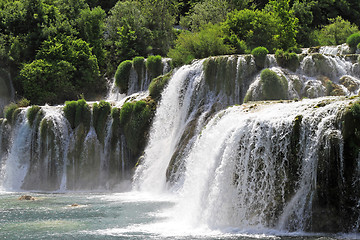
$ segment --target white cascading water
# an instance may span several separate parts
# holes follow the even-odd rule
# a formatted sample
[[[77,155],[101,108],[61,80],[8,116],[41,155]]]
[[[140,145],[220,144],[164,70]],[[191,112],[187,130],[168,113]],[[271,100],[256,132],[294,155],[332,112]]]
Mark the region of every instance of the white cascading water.
[[[187,124],[192,119],[189,115],[189,111],[191,104],[192,93],[202,78],[202,65],[203,61],[199,61],[190,66],[185,66],[179,69],[174,75],[165,89],[154,120],[149,140],[149,144],[146,149],[143,162],[137,169],[134,178],[134,188],[142,191],[161,192],[165,190],[166,178],[166,170],[174,151]]]
[[[309,216],[309,202],[315,182],[319,140],[331,132],[340,132],[333,124],[339,111],[344,109],[349,101],[336,101],[322,108],[315,108],[319,99],[292,103],[261,105],[248,112],[247,106],[233,107],[219,113],[207,124],[185,160],[186,164],[185,182],[179,192],[180,200],[174,211],[175,221],[196,228],[204,225],[214,229],[234,228],[259,231],[269,228],[285,229],[296,226],[301,231],[304,227],[303,223]],[[286,158],[291,142],[291,132],[294,125],[294,120],[300,113],[303,117],[301,125],[302,130],[300,138],[300,152],[302,152],[300,181],[293,197],[290,202],[285,201],[286,180],[291,177],[286,171],[286,166],[290,160]]]

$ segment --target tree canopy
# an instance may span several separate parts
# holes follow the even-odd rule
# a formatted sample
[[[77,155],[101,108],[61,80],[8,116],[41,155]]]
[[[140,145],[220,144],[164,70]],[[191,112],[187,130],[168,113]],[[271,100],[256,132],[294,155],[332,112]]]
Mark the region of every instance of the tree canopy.
[[[48,103],[61,103],[65,100],[71,100],[81,94],[94,98],[103,92],[107,78],[112,78],[118,66],[122,61],[132,59],[137,56],[146,57],[153,55],[170,56],[173,60],[175,66],[188,63],[193,59],[222,54],[239,53],[249,53],[258,46],[266,47],[271,54],[280,48],[284,51],[297,47],[309,47],[317,45],[342,44],[352,34],[359,32],[360,20],[360,2],[356,0],[335,1],[331,0],[213,0],[101,0],[0,0],[0,64],[9,68],[14,79],[15,88],[19,98],[26,97],[33,103],[41,104]]]

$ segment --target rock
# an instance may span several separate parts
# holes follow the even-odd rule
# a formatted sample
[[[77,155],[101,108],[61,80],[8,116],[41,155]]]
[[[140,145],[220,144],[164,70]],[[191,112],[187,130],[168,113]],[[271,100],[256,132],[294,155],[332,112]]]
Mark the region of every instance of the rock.
[[[69,206],[73,207],[78,207],[80,205],[75,203]]]
[[[35,198],[29,195],[23,195],[17,199],[20,200],[30,200],[34,201],[35,199]]]

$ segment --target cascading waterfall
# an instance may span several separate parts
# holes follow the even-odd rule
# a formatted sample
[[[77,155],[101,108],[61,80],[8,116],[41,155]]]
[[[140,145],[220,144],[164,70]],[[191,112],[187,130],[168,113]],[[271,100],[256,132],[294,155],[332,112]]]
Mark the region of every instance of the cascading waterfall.
[[[193,228],[204,226],[211,229],[243,229],[261,232],[265,229],[277,229],[283,231],[359,231],[360,213],[359,168],[359,153],[351,148],[357,144],[357,110],[347,109],[357,101],[348,96],[359,94],[360,65],[357,55],[338,56],[316,53],[298,55],[297,69],[280,67],[274,55],[268,55],[265,65],[284,82],[285,96],[281,102],[251,102],[265,99],[259,66],[251,55],[218,56],[196,61],[173,71],[158,103],[147,90],[150,83],[145,67],[131,70],[126,94],[120,95],[114,86],[107,100],[112,103],[107,112],[101,113],[98,103],[75,111],[74,115],[84,111],[80,117],[74,117],[73,122],[66,117],[64,106],[42,106],[34,119],[29,120],[30,107],[17,109],[13,115],[13,119],[0,119],[0,184],[6,190],[56,191],[79,190],[114,190],[133,177],[133,190],[155,193],[172,192],[180,199],[172,211],[173,220]],[[136,144],[135,129],[140,118],[137,111],[153,110],[156,106],[155,116],[145,120],[152,123],[146,148]],[[125,103],[130,111],[127,116],[119,117]],[[319,98],[327,95],[343,95],[348,97]],[[163,73],[168,72],[167,61],[163,62]],[[134,175],[131,169],[138,163]],[[148,130],[144,130],[145,134],[140,136],[145,139]],[[327,53],[334,50],[322,49]],[[297,100],[305,97],[314,99]]]

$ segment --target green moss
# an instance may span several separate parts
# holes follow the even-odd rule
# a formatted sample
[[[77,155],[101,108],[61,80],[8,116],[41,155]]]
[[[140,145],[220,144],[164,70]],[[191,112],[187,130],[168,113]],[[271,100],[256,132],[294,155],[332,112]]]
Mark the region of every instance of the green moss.
[[[132,61],[128,60],[127,60],[120,63],[115,74],[115,83],[120,89],[120,93],[126,93],[128,89],[128,84],[130,73],[132,66]]]
[[[65,102],[65,105],[63,109],[65,116],[69,122],[72,128],[74,129],[82,123],[87,129],[90,127],[91,115],[90,107],[89,106],[84,99],[81,99],[77,101],[69,101]]]
[[[269,52],[265,47],[258,47],[254,49],[253,49],[251,53],[254,56],[257,67],[261,69],[264,68],[266,59],[266,57]]]
[[[146,135],[148,130],[150,126],[150,123],[154,113],[151,102],[139,101],[135,102],[129,102],[124,104],[120,111],[120,125],[124,133],[128,147],[135,156],[139,155],[141,151],[145,145],[146,141]]]
[[[18,109],[18,105],[14,103],[11,103],[5,107],[4,110],[4,115],[7,120],[11,125],[15,119],[14,116],[14,112]]]
[[[138,74],[139,76],[142,71],[145,65],[145,61],[144,57],[136,57],[131,61],[133,61],[133,65],[135,69]]]
[[[18,107],[28,107],[30,104],[30,100],[26,99],[27,98],[24,98],[20,99],[17,103]]]
[[[162,69],[163,67],[162,63],[162,59],[160,55],[152,56],[154,55],[150,56],[149,56],[146,61],[146,68],[148,71],[149,75],[151,79],[155,78],[161,75],[163,71]]]
[[[172,75],[172,71],[164,75],[162,75],[152,80],[149,86],[149,95],[150,95],[152,99],[156,100],[160,99],[161,95],[162,92],[168,83]]]
[[[294,72],[295,72],[298,67],[300,66],[300,62],[298,57],[296,53],[287,51],[285,53],[282,49],[278,49],[275,54],[275,57],[279,66],[286,68]]]
[[[30,126],[33,126],[33,124],[37,115],[38,115],[39,111],[41,111],[41,108],[39,106],[35,105],[34,105],[30,107],[27,112],[27,118],[29,122]]]
[[[360,33],[355,33],[351,35],[347,38],[346,42],[349,46],[352,51],[355,52],[356,49],[358,44],[360,43]]]
[[[98,103],[94,103],[93,106],[93,125],[96,132],[98,138],[100,142],[103,142],[104,141],[105,133],[105,128],[108,117],[111,111],[111,107],[109,103],[102,100]]]
[[[285,78],[284,77],[280,78],[275,72],[270,70],[271,69],[264,69],[261,73],[260,77],[260,81],[262,85],[263,100],[274,100],[287,99],[287,82]]]

